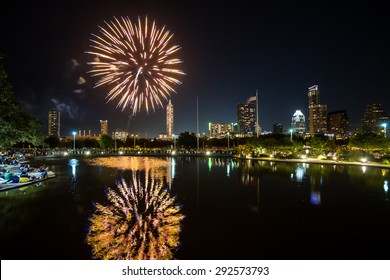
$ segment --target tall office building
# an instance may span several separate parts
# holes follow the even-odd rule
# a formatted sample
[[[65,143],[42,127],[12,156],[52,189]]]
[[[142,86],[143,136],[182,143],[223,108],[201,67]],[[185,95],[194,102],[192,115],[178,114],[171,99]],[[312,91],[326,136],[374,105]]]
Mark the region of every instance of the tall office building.
[[[48,136],[56,136],[60,138],[60,112],[55,110],[50,110],[48,113]]]
[[[277,124],[273,124],[273,134],[283,134],[283,125],[279,123],[275,123]]]
[[[108,135],[108,120],[100,120],[100,133],[101,135],[105,134]]]
[[[349,126],[349,121],[347,113],[345,110],[338,110],[340,111],[329,112],[328,115],[327,125],[328,127],[327,132],[333,134],[337,138],[344,138],[348,136]]]
[[[295,133],[301,134],[305,133],[306,129],[305,117],[301,110],[296,110],[292,117],[291,126],[291,127]]]
[[[320,104],[320,92],[318,88],[318,84],[313,86],[309,87],[308,97],[309,129],[309,133],[315,134],[320,133],[327,133],[327,105]]]
[[[380,104],[374,103],[376,104],[368,104],[364,113],[360,124],[360,128],[361,132],[366,133],[378,133],[383,129],[382,125],[388,122],[389,118],[387,114],[385,114],[384,110],[382,105]]]
[[[166,108],[166,128],[167,138],[172,139],[173,132],[174,126],[174,108],[172,102],[171,104],[171,100],[169,100],[169,102]]]
[[[256,112],[257,104],[257,100],[256,96],[253,96],[248,99],[247,99],[246,103],[241,103],[237,104],[237,121],[239,125],[239,131],[244,134],[249,135],[256,135],[257,130],[255,129],[258,128],[260,133],[261,129],[259,125],[257,128],[257,110]]]

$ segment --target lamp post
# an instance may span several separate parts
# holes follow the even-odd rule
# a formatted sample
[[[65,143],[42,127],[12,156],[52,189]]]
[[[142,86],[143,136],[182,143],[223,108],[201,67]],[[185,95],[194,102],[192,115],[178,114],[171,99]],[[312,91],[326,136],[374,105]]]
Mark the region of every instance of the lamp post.
[[[74,131],[72,132],[74,140],[73,143],[73,152],[75,155],[75,137],[77,133]]]
[[[292,135],[293,129],[289,129],[290,135],[290,139],[292,142]]]
[[[229,132],[227,132],[228,140],[228,146],[227,147],[229,151],[230,142],[229,144],[230,140],[229,134],[230,136]]]
[[[384,138],[388,137],[387,136],[386,132],[387,124],[388,123],[383,123],[382,125],[384,128]]]
[[[132,134],[134,142],[133,146],[134,144],[134,148],[135,150],[136,142],[136,137],[138,137],[138,135]]]

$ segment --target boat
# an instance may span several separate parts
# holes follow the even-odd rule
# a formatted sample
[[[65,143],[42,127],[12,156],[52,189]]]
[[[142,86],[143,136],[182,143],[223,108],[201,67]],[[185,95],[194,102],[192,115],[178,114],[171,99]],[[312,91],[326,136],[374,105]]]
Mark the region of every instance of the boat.
[[[32,171],[26,173],[28,177],[24,177],[25,179],[21,182],[15,182],[15,183],[5,179],[0,179],[0,191],[10,190],[11,189],[18,188],[42,182],[55,177],[55,173],[51,171],[46,169],[44,170],[46,174],[42,175],[43,170],[41,171],[35,168],[32,168]],[[13,176],[14,175],[15,175],[20,177],[21,174],[19,171],[12,172],[15,170],[11,170]]]

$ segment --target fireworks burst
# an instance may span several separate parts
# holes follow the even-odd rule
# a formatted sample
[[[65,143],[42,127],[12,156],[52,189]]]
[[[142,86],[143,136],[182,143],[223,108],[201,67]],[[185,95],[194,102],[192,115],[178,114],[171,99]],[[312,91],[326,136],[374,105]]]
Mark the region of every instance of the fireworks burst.
[[[94,77],[100,77],[95,86],[96,88],[105,85],[113,86],[106,96],[107,102],[119,98],[118,107],[122,107],[122,111],[127,107],[132,108],[134,114],[138,111],[145,105],[147,113],[151,107],[154,111],[156,107],[163,107],[162,100],[167,100],[171,92],[175,92],[174,86],[182,83],[176,78],[181,75],[185,75],[181,70],[176,68],[182,61],[172,56],[181,48],[177,45],[170,46],[173,35],[164,27],[159,30],[154,21],[150,27],[146,16],[144,25],[138,16],[138,24],[132,23],[128,17],[119,19],[115,18],[109,22],[105,22],[105,27],[99,26],[101,36],[92,34],[90,51],[85,52],[94,56],[94,61],[87,63],[93,67],[89,73]]]
[[[172,259],[174,251],[179,246],[179,235],[181,227],[181,222],[184,217],[180,212],[180,207],[176,204],[175,199],[163,186],[162,181],[146,174],[145,183],[141,183],[139,172],[134,172],[131,183],[128,186],[124,180],[117,183],[117,190],[109,189],[107,195],[110,202],[107,206],[97,203],[95,211],[90,220],[91,225],[87,237],[87,242],[92,248],[93,257],[96,259]]]

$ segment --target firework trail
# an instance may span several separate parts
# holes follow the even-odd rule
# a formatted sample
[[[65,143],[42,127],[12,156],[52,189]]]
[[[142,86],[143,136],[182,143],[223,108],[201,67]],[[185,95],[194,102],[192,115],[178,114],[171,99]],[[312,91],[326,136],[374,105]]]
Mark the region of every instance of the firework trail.
[[[129,106],[134,114],[144,106],[147,112],[150,108],[163,107],[162,100],[167,100],[171,93],[176,92],[173,87],[182,83],[177,78],[181,75],[185,75],[177,66],[183,62],[179,59],[172,56],[181,48],[177,45],[170,45],[173,35],[164,27],[159,29],[154,21],[150,26],[146,16],[144,25],[139,17],[137,24],[131,22],[128,17],[114,18],[111,22],[105,22],[105,27],[99,26],[100,35],[92,34],[90,50],[85,52],[94,56],[93,62],[87,62],[93,68],[89,72],[92,77],[99,77],[94,87],[99,87],[104,85],[111,86],[111,90],[107,94],[106,98],[108,102],[114,99],[120,99],[116,107],[122,107],[122,111]]]

